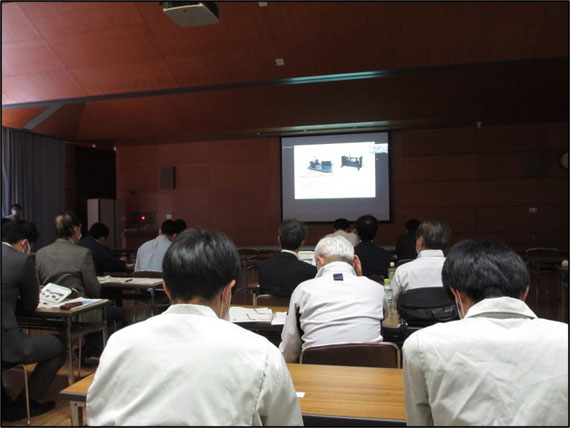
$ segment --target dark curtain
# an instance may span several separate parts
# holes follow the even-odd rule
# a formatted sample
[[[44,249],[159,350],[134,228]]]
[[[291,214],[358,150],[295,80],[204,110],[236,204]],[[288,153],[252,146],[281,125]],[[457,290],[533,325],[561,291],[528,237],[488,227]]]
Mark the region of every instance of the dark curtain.
[[[18,202],[22,207],[21,217],[34,222],[39,232],[39,239],[33,246],[33,252],[55,240],[55,233],[54,220],[56,215],[64,211],[65,142],[56,139],[2,127],[2,217],[9,215],[10,205]]]

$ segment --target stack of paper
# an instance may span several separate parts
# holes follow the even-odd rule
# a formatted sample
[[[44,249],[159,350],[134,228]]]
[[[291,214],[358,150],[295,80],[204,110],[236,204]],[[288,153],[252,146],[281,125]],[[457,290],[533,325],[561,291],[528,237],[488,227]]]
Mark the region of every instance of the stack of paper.
[[[262,308],[247,308],[232,306],[229,311],[230,317],[230,321],[235,323],[252,322],[268,322],[268,323],[272,321],[273,313],[271,309],[266,307]]]
[[[87,305],[101,301],[102,299],[91,299],[80,297],[79,298],[71,299],[64,300],[60,302],[54,302],[42,301],[38,304],[38,308],[48,308],[52,309],[57,308],[65,303],[80,302],[83,304],[70,309],[72,310],[77,309]]]

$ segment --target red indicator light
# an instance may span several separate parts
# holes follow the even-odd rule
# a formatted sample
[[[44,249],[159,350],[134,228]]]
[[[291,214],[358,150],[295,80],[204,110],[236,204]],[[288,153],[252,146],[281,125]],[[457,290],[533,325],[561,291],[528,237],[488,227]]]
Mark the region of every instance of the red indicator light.
[[[143,221],[146,220],[146,216],[142,215],[141,217],[141,221],[142,219]]]

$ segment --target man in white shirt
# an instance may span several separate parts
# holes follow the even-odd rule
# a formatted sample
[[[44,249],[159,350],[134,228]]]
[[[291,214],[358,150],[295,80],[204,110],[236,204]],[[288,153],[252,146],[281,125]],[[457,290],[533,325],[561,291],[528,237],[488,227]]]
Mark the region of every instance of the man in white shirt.
[[[285,362],[278,349],[265,338],[224,320],[229,310],[232,290],[240,271],[240,259],[234,244],[222,233],[188,229],[181,233],[166,253],[164,261],[164,288],[172,303],[168,310],[161,314],[123,329],[111,336],[103,353],[92,384],[87,393],[88,425],[167,425],[226,426],[249,425],[303,425],[295,390]]]
[[[360,241],[358,235],[351,230],[351,224],[347,219],[343,218],[338,218],[333,223],[333,227],[336,231],[323,237],[324,238],[334,236],[341,236],[348,240],[354,248]]]
[[[528,293],[529,276],[524,261],[503,243],[463,241],[454,246],[449,253],[442,272],[443,284],[454,294],[461,320],[440,323],[417,331],[406,340],[403,347],[406,417],[408,425],[460,426],[465,425],[568,426],[568,324],[538,318],[524,302]]]
[[[322,238],[315,248],[315,255],[318,271],[315,278],[303,282],[296,287],[292,294],[279,348],[282,352],[287,362],[297,362],[302,350],[314,346],[338,343],[369,342],[382,342],[381,321],[383,317],[382,301],[384,292],[383,287],[376,282],[362,276],[362,270],[359,259],[354,254],[353,246],[344,238],[338,236]]]
[[[421,223],[416,232],[416,250],[418,254],[417,259],[399,266],[396,270],[392,279],[391,283],[393,290],[394,300],[402,292],[411,289],[425,287],[442,287],[441,272],[445,259],[443,251],[447,248],[451,235],[451,228],[447,223],[436,220],[429,220]]]
[[[137,253],[134,271],[155,271],[162,272],[162,263],[165,254],[175,238],[179,230],[179,226],[172,220],[165,220],[162,224],[159,230],[159,235],[155,238],[142,244],[137,251]]]

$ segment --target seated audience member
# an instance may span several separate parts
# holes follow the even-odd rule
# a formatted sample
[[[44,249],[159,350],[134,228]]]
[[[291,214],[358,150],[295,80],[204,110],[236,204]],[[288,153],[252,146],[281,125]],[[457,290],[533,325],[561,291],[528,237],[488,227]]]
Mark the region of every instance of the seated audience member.
[[[397,238],[396,247],[395,245],[396,256],[398,260],[413,259],[417,258],[416,245],[416,231],[420,224],[420,222],[416,219],[409,219],[406,223],[405,227],[406,229],[406,234],[401,235]]]
[[[36,255],[36,267],[38,278],[41,284],[53,283],[76,290],[80,297],[96,298],[100,296],[101,286],[97,278],[91,250],[77,245],[81,237],[81,223],[78,217],[72,212],[66,212],[57,216],[55,222],[57,240],[53,243],[40,249]],[[85,350],[81,352],[83,360],[100,354],[102,347],[102,336],[100,332],[96,332],[85,335]],[[115,327],[120,328],[126,317],[126,313],[123,308],[107,305],[104,309],[110,334]],[[93,311],[82,316],[86,322],[98,321],[99,311]]]
[[[10,205],[10,213],[11,214],[4,218],[8,220],[9,221],[21,220],[21,215],[22,209],[21,205],[17,203]]]
[[[90,228],[88,232],[88,236],[80,240],[77,245],[86,248],[90,250],[93,258],[96,274],[100,276],[107,272],[125,272],[127,268],[126,262],[116,257],[110,248],[102,243],[109,237],[109,230],[107,226],[101,223],[94,223]]]
[[[351,229],[351,224],[347,219],[343,218],[338,218],[333,223],[334,232],[323,237],[341,236],[348,240],[353,246],[353,247],[357,245],[360,241],[357,235]]]
[[[137,251],[135,266],[134,271],[162,271],[162,264],[164,255],[172,243],[178,233],[179,227],[173,220],[165,220],[160,227],[158,236],[155,238],[142,244]]]
[[[315,257],[318,269],[316,277],[299,284],[292,294],[279,348],[282,352],[287,362],[297,362],[302,350],[314,346],[346,342],[382,342],[381,321],[383,317],[382,305],[384,290],[379,284],[361,275],[360,261],[354,254],[354,248],[346,239],[336,236],[321,239],[315,248]]]
[[[37,239],[38,233],[34,224],[23,220],[13,220],[2,226],[2,363],[38,363],[29,379],[30,415],[35,416],[47,412],[55,406],[55,401],[39,403],[44,396],[66,358],[65,347],[62,338],[58,335],[26,335],[19,326],[16,315],[19,311],[33,313],[39,302],[39,286],[35,271],[34,254],[31,254],[31,243]],[[26,417],[25,397],[23,390],[13,403],[5,391],[2,383],[2,420],[13,421]]]
[[[294,219],[289,219],[283,221],[279,227],[278,232],[278,242],[282,248],[279,256],[272,259],[265,260],[259,264],[259,280],[261,293],[279,296],[289,297],[298,284],[308,279],[314,278],[317,272],[316,267],[308,263],[299,260],[298,253],[304,242],[308,228],[306,224]]]
[[[354,249],[355,254],[358,256],[362,265],[362,271],[364,276],[377,275],[381,275],[386,278],[390,260],[390,253],[386,250],[373,242],[378,229],[378,222],[376,218],[371,215],[366,215],[358,218],[356,224],[356,230],[361,241]]]
[[[188,229],[176,238],[164,257],[163,267],[165,290],[172,304],[164,313],[125,328],[111,337],[103,353],[93,382],[87,393],[88,425],[209,425],[226,426],[249,425],[302,425],[303,423],[294,386],[285,362],[278,349],[265,338],[224,320],[230,308],[231,288],[235,286],[240,270],[240,259],[234,244],[222,233]]]
[[[399,266],[395,272],[391,283],[395,299],[400,293],[410,289],[425,287],[436,287],[443,286],[441,278],[441,272],[445,258],[443,251],[447,248],[451,235],[451,230],[448,224],[444,222],[436,220],[430,220],[421,223],[416,232],[417,239],[416,241],[417,259]]]
[[[508,426],[568,426],[568,324],[538,318],[525,303],[529,288],[529,274],[521,257],[502,243],[490,242],[461,241],[451,249],[443,267],[443,285],[454,295],[461,320],[437,324],[417,331],[406,340],[403,346],[406,418],[408,425],[431,426],[497,425]]]
[[[187,225],[185,221],[182,219],[176,219],[174,221],[178,227],[177,228],[177,234],[181,233],[182,232],[187,229]]]

